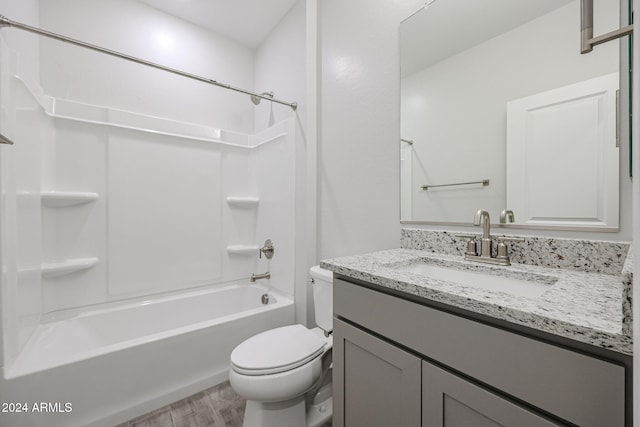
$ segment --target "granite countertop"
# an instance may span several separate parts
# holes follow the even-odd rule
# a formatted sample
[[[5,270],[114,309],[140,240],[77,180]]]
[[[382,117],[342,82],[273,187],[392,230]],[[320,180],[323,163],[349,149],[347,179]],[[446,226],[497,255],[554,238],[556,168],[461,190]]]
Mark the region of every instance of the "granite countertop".
[[[632,355],[632,339],[623,332],[623,283],[619,275],[586,272],[524,264],[513,264],[509,266],[494,266],[466,261],[461,256],[435,253],[413,249],[393,249],[361,255],[343,257],[321,261],[321,266],[338,274],[473,312],[625,354]],[[425,261],[445,267],[482,272],[513,278],[533,279],[537,282],[545,283],[550,288],[537,297],[518,296],[503,292],[483,289],[431,278],[424,275],[400,270],[397,268]]]

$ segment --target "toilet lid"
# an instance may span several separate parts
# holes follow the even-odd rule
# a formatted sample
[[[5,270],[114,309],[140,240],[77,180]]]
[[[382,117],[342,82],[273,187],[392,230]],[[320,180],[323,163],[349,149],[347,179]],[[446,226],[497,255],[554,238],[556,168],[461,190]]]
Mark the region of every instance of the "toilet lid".
[[[249,338],[237,346],[231,354],[231,363],[236,372],[248,375],[261,375],[287,371],[303,365],[322,354],[325,345],[325,341],[302,325],[292,325],[266,331]]]

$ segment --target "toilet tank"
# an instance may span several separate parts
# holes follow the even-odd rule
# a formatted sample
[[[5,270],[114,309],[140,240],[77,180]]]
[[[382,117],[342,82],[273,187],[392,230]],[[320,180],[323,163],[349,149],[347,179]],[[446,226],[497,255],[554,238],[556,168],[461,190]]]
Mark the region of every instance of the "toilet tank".
[[[333,274],[330,270],[323,269],[318,266],[315,266],[310,269],[310,274],[313,280],[313,290],[315,314],[316,325],[326,332],[332,331],[333,327]]]

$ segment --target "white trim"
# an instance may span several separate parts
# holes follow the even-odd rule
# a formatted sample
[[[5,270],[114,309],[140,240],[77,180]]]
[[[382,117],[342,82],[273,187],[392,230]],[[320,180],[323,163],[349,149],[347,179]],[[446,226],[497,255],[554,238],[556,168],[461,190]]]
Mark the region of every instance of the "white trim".
[[[55,278],[71,274],[80,271],[92,268],[99,263],[99,259],[95,257],[89,257],[87,258],[75,258],[62,261],[47,263],[43,263],[41,267],[41,274],[43,278]]]
[[[99,196],[96,192],[81,192],[59,191],[42,191],[40,195],[42,200],[42,204],[47,207],[56,208],[66,207],[87,204],[98,200]]]
[[[221,129],[199,124],[179,121],[112,108],[48,96],[37,86],[18,75],[11,76],[22,84],[30,94],[38,103],[46,115],[58,119],[69,120],[143,132],[159,135],[176,137],[188,140],[213,143],[229,147],[251,150],[278,139],[287,134],[282,133],[250,146],[249,142],[254,135],[228,131]],[[235,139],[246,140],[246,144],[224,141],[224,135],[229,135]]]

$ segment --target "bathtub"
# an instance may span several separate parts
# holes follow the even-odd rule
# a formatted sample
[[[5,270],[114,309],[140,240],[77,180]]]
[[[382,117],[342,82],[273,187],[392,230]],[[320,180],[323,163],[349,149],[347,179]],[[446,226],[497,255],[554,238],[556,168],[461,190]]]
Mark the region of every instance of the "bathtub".
[[[267,329],[294,323],[293,300],[260,285],[236,283],[228,285],[122,304],[109,304],[96,309],[48,315],[32,335],[17,359],[3,370],[0,387],[0,426],[112,426],[226,380],[230,353],[235,346],[248,337]],[[261,297],[268,294],[269,303],[263,304]]]

